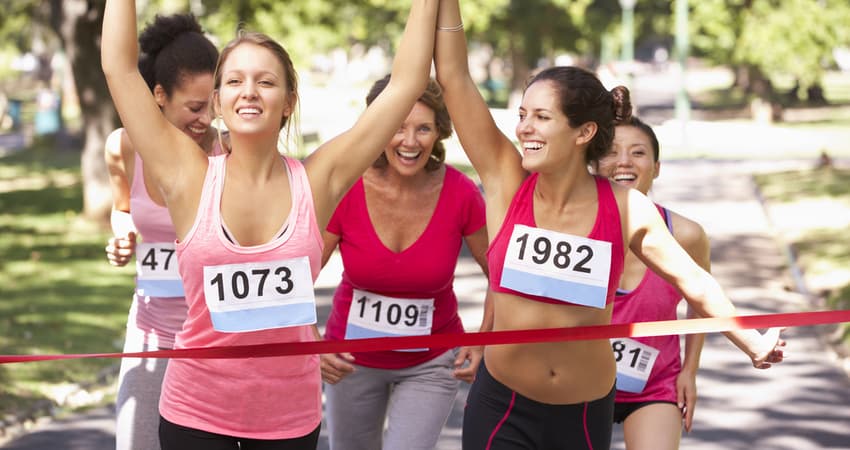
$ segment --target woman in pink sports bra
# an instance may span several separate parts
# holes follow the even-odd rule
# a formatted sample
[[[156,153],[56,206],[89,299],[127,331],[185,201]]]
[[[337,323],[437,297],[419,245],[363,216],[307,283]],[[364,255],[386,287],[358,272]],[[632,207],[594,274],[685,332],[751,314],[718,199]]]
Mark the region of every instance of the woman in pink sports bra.
[[[426,87],[430,71],[438,0],[414,0],[392,69],[392,82],[350,129],[321,146],[303,162],[279,155],[277,144],[281,130],[289,125],[298,100],[297,77],[289,55],[278,43],[262,34],[243,32],[222,50],[214,81],[213,108],[229,130],[230,153],[207,158],[195,142],[163,119],[136,66],[136,3],[130,0],[107,0],[104,17],[101,62],[115,106],[154,183],[163,194],[178,238],[177,250],[189,311],[174,348],[314,340],[315,336],[315,302],[312,285],[320,267],[322,243],[319,229],[324,229],[337,203],[361,174],[376,159]],[[316,448],[321,420],[321,380],[317,355],[235,359],[177,359],[169,361],[160,402],[160,442],[164,450],[189,448],[294,449]]]
[[[143,170],[141,161],[124,129],[120,128],[110,134],[105,145],[105,155],[113,196],[112,224],[114,237],[109,240],[106,250],[110,263],[116,266],[126,265],[135,253],[137,233],[141,234],[142,242],[138,258],[136,287],[128,316],[124,352],[171,349],[186,317],[187,307],[174,256],[175,233],[164,200],[149,175]],[[144,55],[139,61],[140,69],[164,117],[193,140],[207,153],[218,153],[216,133],[210,126],[209,99],[213,89],[213,77],[218,51],[204,35],[200,25],[192,15],[159,16],[141,32],[139,43]],[[158,405],[167,359],[124,358],[121,362],[116,403],[116,450],[151,450],[160,448],[158,433],[159,420]]]
[[[620,87],[607,91],[593,73],[574,67],[555,67],[543,70],[531,80],[523,96],[516,133],[521,151],[498,129],[470,74],[458,0],[441,0],[437,26],[458,31],[437,34],[435,56],[437,75],[460,141],[482,181],[487,209],[487,229],[491,240],[488,259],[494,306],[494,330],[556,328],[610,324],[613,299],[623,267],[624,250],[629,249],[688,297],[707,307],[699,313],[705,316],[734,316],[735,310],[711,275],[694,263],[667,230],[654,204],[638,191],[626,189],[587,172],[588,165],[609,151],[615,122],[631,115],[627,89]],[[593,340],[534,344],[486,346],[484,359],[470,391],[464,416],[463,445],[465,450],[513,448],[568,449],[606,449],[610,447],[616,367],[609,340]],[[753,366],[763,368],[782,360],[782,343],[775,329],[764,336],[753,330],[727,333],[751,358]]]
[[[685,337],[684,359],[680,359],[680,337],[676,335],[614,340],[612,344],[619,369],[614,421],[623,425],[625,443],[628,450],[678,450],[682,427],[690,432],[697,399],[696,377],[704,335],[690,334]],[[651,127],[635,117],[617,124],[611,150],[598,161],[596,172],[622,185],[648,194],[660,170],[659,143]],[[625,323],[677,319],[677,307],[682,297],[674,287],[646,267],[632,252],[626,254],[624,270],[614,304],[612,323]],[[676,240],[703,269],[710,271],[710,247],[707,235],[699,224],[658,205],[659,210]],[[646,364],[634,366],[632,358],[616,357],[621,355],[638,355]],[[693,308],[689,306],[688,315],[693,316]]]

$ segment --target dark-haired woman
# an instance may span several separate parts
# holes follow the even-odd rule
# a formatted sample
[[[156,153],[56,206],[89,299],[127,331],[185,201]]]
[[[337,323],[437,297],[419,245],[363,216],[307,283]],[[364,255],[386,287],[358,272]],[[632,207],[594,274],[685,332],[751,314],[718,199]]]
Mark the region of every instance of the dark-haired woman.
[[[435,54],[437,75],[460,140],[482,181],[487,205],[487,229],[491,240],[488,255],[490,288],[493,292],[495,330],[553,328],[610,324],[612,304],[628,249],[688,297],[710,299],[702,316],[734,315],[735,310],[713,278],[689,257],[667,230],[653,203],[638,191],[614,185],[607,179],[590,175],[586,167],[609,151],[616,120],[626,119],[631,112],[627,89],[620,86],[609,93],[593,73],[574,67],[557,67],[544,70],[532,79],[523,96],[516,133],[521,151],[499,130],[469,74],[466,44],[457,0],[441,0]],[[615,388],[615,360],[608,339],[488,346],[469,395],[464,416],[463,445],[466,450],[515,448],[534,449],[606,449],[610,447]],[[777,330],[764,336],[752,330],[729,333],[731,339],[750,356],[755,367],[766,367],[783,359]]]
[[[187,307],[174,253],[175,232],[161,192],[144,168],[125,129],[119,128],[109,135],[104,149],[113,195],[113,235],[106,248],[107,256],[113,265],[120,266],[127,264],[135,252],[138,257],[136,287],[128,318],[124,353],[173,348],[176,333],[181,329],[187,314]],[[218,153],[216,133],[211,127],[209,103],[213,88],[213,75],[218,55],[217,49],[203,34],[201,27],[192,15],[159,16],[142,31],[139,42],[142,53],[139,59],[139,68],[164,117],[209,154]],[[167,359],[123,358],[120,369],[117,398],[116,450],[159,449],[158,428],[159,422],[158,405]]]
[[[454,272],[463,241],[486,274],[486,238],[484,202],[477,186],[458,170],[444,163],[445,149],[441,141],[451,135],[451,122],[438,85],[433,79],[381,155],[341,201],[327,227],[323,257],[325,261],[339,245],[344,269],[326,328],[326,337],[333,340],[393,336],[409,336],[464,332],[453,287]],[[321,356],[331,450],[364,450],[390,449],[433,450],[454,403],[460,379],[471,383],[481,357],[481,348],[437,349],[422,348],[410,351],[389,351]],[[375,83],[366,98],[369,105],[389,83],[389,76]],[[490,330],[487,304],[481,330]]]

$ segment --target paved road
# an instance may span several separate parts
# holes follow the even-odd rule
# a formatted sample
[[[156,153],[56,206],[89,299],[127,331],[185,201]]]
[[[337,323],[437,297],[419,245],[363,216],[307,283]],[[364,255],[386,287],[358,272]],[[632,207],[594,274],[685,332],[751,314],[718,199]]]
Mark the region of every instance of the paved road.
[[[682,449],[768,450],[850,449],[850,381],[824,348],[817,329],[809,327],[789,329],[785,334],[789,342],[788,361],[766,372],[752,369],[747,358],[721,336],[711,335],[707,340],[698,381],[700,395],[693,432],[683,438]],[[808,299],[787,289],[793,285],[783,252],[755,195],[750,173],[783,167],[799,167],[810,162],[775,163],[731,161],[665,162],[654,195],[656,200],[702,223],[712,240],[713,271],[744,314],[799,311],[812,308]],[[107,450],[112,448],[112,410],[108,407],[43,424],[4,446],[5,449]],[[461,259],[457,272],[457,286],[461,312],[467,325],[475,326],[480,319],[480,305],[485,283],[469,257]],[[465,389],[460,392],[438,446],[438,450],[458,450]],[[339,264],[335,259],[319,280],[320,312],[325,316]],[[622,449],[620,428],[616,426],[613,449]],[[324,431],[320,443],[320,450],[328,449]]]

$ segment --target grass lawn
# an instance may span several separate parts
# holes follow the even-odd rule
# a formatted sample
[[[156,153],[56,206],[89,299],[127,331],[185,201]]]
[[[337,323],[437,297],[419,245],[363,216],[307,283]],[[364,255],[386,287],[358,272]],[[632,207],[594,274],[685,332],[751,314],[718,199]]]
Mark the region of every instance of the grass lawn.
[[[132,289],[132,268],[117,269],[107,264],[103,250],[107,235],[106,230],[79,217],[82,200],[78,153],[48,150],[45,146],[37,146],[0,160],[0,313],[0,354],[39,354],[107,352],[120,351]],[[0,418],[5,413],[23,410],[36,402],[47,399],[61,404],[74,383],[87,384],[95,382],[98,374],[119,361],[114,359],[80,359],[66,361],[21,363],[0,365]]]
[[[774,224],[784,240],[792,245],[805,275],[806,284],[811,291],[825,296],[830,307],[837,309],[850,309],[850,242],[847,237],[850,226],[850,169],[823,169],[758,175],[756,179],[768,204],[769,213]],[[844,324],[844,341],[850,345],[850,325]]]

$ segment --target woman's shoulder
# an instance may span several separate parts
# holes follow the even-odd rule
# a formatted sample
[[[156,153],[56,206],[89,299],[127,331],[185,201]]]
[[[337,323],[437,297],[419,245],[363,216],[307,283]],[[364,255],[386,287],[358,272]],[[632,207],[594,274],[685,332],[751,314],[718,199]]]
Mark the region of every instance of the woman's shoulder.
[[[689,251],[696,246],[708,245],[708,238],[702,226],[697,222],[667,208],[664,208],[669,212],[672,223],[673,235],[682,247]]]

